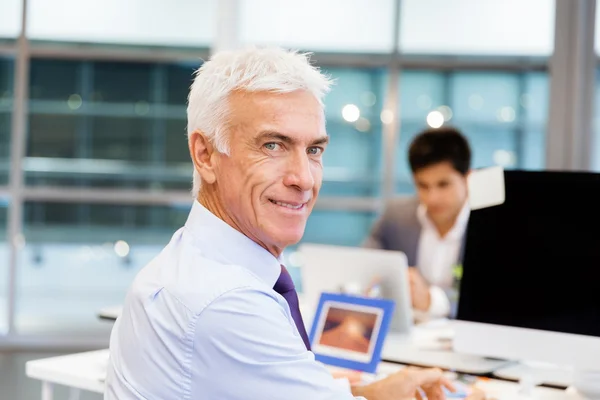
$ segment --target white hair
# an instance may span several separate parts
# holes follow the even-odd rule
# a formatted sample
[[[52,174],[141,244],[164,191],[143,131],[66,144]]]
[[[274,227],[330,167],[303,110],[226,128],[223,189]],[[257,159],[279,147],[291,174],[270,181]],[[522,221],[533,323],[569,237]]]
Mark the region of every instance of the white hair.
[[[228,120],[229,115],[228,102],[229,96],[235,91],[285,93],[303,90],[311,92],[323,107],[323,97],[330,89],[332,83],[331,79],[310,63],[310,54],[276,48],[249,48],[242,50],[219,52],[197,70],[189,94],[187,112],[187,124],[188,137],[195,131],[201,131],[220,153],[229,155]],[[194,168],[192,195],[197,198],[201,184],[201,177]]]

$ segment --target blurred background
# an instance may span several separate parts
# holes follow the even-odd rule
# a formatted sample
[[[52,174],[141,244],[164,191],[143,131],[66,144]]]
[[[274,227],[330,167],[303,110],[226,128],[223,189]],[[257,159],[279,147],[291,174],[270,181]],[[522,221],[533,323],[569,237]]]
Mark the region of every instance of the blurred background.
[[[0,0],[0,345],[25,347],[106,346],[111,325],[96,319],[99,308],[121,304],[132,278],[168,241],[175,230],[184,223],[191,204],[191,165],[186,144],[186,99],[193,72],[214,50],[251,44],[276,45],[314,52],[314,61],[337,80],[325,103],[331,144],[325,157],[325,183],[303,241],[344,245],[360,245],[386,198],[414,193],[406,157],[408,143],[415,134],[428,126],[455,125],[468,136],[474,153],[474,167],[500,165],[506,168],[535,169],[550,168],[600,170],[600,145],[596,139],[600,102],[582,104],[564,93],[572,86],[595,97],[599,40],[595,40],[594,17],[572,11],[568,0],[305,0],[301,2],[270,0],[51,0]],[[288,265],[296,264],[294,249],[288,250]],[[573,42],[587,45],[575,49]]]

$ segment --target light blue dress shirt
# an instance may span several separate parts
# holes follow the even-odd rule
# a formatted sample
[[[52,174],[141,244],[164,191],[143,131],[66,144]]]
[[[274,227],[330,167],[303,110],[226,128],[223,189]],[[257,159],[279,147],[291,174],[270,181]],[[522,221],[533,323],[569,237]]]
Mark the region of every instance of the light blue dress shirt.
[[[280,261],[260,246],[221,220],[195,201],[185,226],[176,232],[164,250],[137,275],[127,295],[122,313],[112,330],[105,400],[149,399],[156,400],[187,399],[235,400],[240,399],[314,400],[353,399],[348,386],[336,381],[325,367],[315,361],[313,353],[307,351],[294,323],[286,300],[272,289],[280,274]]]

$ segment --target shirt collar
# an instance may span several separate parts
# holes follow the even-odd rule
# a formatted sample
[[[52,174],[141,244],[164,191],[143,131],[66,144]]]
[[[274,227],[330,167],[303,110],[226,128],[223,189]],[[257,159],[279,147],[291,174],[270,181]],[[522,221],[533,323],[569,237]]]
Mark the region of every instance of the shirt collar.
[[[470,205],[468,199],[467,199],[458,215],[454,225],[444,238],[460,239],[463,235],[466,230],[467,225],[470,214]],[[433,230],[437,233],[437,229],[427,214],[427,208],[423,204],[419,204],[417,211],[417,217],[423,228],[429,230]]]
[[[185,225],[185,230],[191,234],[193,245],[199,248],[203,254],[216,261],[226,264],[238,265],[248,269],[272,288],[279,277],[281,270],[281,260],[274,256],[261,246],[216,216],[195,200]]]

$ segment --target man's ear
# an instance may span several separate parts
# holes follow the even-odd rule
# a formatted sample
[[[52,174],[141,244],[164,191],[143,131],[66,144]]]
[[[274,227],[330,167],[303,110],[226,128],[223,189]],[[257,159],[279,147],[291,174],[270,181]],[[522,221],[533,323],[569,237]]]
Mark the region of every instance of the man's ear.
[[[215,182],[216,178],[214,159],[213,154],[215,150],[210,140],[200,131],[194,131],[189,136],[188,142],[190,153],[195,169],[206,183],[211,184]]]

